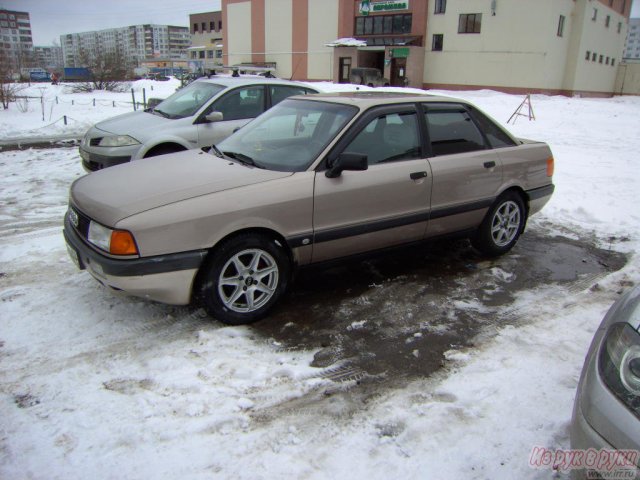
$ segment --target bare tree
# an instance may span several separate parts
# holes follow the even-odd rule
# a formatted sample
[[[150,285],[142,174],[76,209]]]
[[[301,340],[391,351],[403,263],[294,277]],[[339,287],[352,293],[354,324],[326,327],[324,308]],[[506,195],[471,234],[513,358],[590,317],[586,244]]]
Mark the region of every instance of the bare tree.
[[[86,50],[80,50],[80,63],[89,70],[89,76],[88,81],[79,84],[74,88],[78,91],[106,90],[111,91],[118,89],[121,81],[126,80],[128,69],[120,48],[113,52],[107,52],[98,46],[94,51],[89,52]]]
[[[19,84],[14,83],[14,74],[16,73],[14,63],[9,53],[5,49],[0,49],[0,104],[4,110],[9,109],[9,104],[15,101],[17,92],[21,89]]]

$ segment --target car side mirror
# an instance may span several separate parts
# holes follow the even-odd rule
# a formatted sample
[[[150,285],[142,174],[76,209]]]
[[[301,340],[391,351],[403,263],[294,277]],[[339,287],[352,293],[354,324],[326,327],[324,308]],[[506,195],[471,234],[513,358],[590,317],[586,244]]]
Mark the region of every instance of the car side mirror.
[[[223,121],[224,117],[222,112],[216,111],[214,111],[205,116],[205,120],[210,123],[218,122]]]
[[[363,171],[368,169],[368,156],[363,154],[356,153],[344,152],[337,157],[330,168],[325,173],[326,178],[336,178],[340,176],[343,171]]]

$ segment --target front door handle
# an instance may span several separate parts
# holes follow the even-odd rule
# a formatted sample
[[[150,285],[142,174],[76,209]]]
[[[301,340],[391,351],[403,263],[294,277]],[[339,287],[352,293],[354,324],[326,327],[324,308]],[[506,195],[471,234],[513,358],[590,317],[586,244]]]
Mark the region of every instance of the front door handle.
[[[416,180],[427,177],[427,172],[425,171],[421,171],[419,172],[414,172],[410,174],[410,178],[413,180]]]
[[[496,165],[495,161],[488,161],[483,163],[484,167],[488,169],[495,167]]]

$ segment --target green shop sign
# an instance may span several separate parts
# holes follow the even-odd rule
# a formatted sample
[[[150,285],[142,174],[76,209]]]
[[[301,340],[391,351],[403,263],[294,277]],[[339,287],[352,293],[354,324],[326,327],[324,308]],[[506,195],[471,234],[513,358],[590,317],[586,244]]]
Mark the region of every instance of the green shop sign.
[[[371,12],[376,13],[389,11],[406,10],[409,8],[409,0],[396,0],[372,2],[369,0],[362,0],[360,3],[359,14],[366,16]]]

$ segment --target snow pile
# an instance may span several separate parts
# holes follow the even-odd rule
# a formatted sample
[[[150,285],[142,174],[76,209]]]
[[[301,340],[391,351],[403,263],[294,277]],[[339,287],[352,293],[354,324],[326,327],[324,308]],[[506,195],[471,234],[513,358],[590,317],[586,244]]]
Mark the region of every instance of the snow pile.
[[[327,47],[360,47],[367,46],[367,42],[353,38],[340,38],[332,42],[326,44]]]

